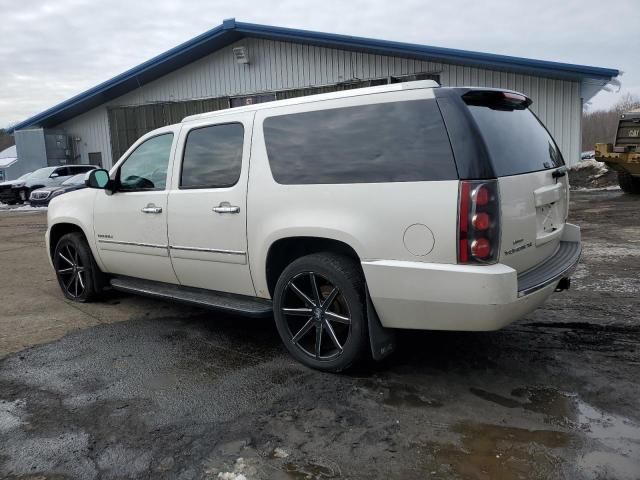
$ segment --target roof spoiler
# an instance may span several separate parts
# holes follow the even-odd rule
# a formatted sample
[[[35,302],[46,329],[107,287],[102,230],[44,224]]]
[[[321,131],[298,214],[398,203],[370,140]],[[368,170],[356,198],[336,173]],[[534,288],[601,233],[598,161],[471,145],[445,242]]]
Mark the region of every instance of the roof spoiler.
[[[532,104],[532,100],[523,94],[517,92],[500,90],[471,90],[462,95],[463,101],[468,105],[488,107],[492,109],[509,111],[516,110],[524,110]]]

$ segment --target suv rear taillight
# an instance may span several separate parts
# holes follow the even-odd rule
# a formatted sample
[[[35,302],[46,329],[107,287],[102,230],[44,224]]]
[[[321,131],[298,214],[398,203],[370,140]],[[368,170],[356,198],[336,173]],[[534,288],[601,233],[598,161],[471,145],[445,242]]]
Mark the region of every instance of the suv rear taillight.
[[[459,192],[458,223],[458,263],[469,264],[477,263],[482,264],[495,263],[498,258],[500,235],[500,209],[497,180],[482,180],[480,181],[461,181]]]

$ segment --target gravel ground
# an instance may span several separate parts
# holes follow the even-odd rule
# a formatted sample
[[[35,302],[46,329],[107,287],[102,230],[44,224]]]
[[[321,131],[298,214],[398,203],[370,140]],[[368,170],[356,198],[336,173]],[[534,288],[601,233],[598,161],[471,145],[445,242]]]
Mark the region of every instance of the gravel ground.
[[[225,316],[112,292],[102,303],[78,306],[64,302],[46,262],[43,248],[44,215],[40,212],[0,212],[0,296],[3,308],[0,321],[0,423],[0,477],[11,479],[77,478],[280,479],[376,478],[399,479],[519,479],[523,478],[640,479],[640,239],[639,198],[605,190],[573,193],[572,220],[583,228],[584,254],[570,291],[554,294],[544,307],[497,333],[404,332],[400,337],[399,353],[381,364],[365,366],[346,375],[323,374],[305,368],[286,356],[272,322]]]

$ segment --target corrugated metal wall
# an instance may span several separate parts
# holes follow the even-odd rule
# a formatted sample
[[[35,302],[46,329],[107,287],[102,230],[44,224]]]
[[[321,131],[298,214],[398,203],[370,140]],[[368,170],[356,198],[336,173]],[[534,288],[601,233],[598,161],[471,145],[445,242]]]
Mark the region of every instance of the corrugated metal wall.
[[[429,62],[404,58],[352,52],[298,44],[248,38],[237,42],[121,97],[61,125],[64,130],[82,140],[77,145],[83,161],[87,161],[89,152],[102,151],[105,165],[110,165],[111,149],[107,108],[114,106],[128,106],[216,97],[225,97],[325,85],[357,79],[361,80],[426,72],[440,74],[442,86],[482,86],[515,89],[528,95],[534,100],[533,109],[547,126],[558,142],[567,162],[576,163],[579,157],[582,103],[579,83],[449,64]],[[248,48],[251,64],[243,65],[236,63],[231,49],[239,44]]]
[[[101,106],[74,118],[55,128],[60,129],[72,137],[71,140],[74,145],[73,149],[77,158],[73,159],[74,163],[89,163],[89,153],[98,152],[102,153],[103,165],[106,169],[112,165],[112,150],[111,148],[107,110],[105,106]]]

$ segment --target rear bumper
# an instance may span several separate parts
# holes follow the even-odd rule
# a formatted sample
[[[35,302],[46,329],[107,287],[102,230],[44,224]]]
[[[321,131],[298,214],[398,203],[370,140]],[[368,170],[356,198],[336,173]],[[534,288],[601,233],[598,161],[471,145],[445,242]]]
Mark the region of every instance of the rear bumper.
[[[371,298],[384,327],[399,328],[471,331],[488,331],[502,328],[539,307],[555,289],[561,279],[569,276],[578,263],[581,248],[578,227],[566,223],[561,246],[553,256],[535,268],[519,276],[515,270],[503,264],[483,266],[455,265],[400,261],[371,261],[362,263]]]
[[[576,267],[581,255],[581,243],[578,241],[561,241],[559,248],[553,256],[533,269],[518,276],[518,297],[530,294],[551,284],[557,284],[561,279],[569,276]]]

